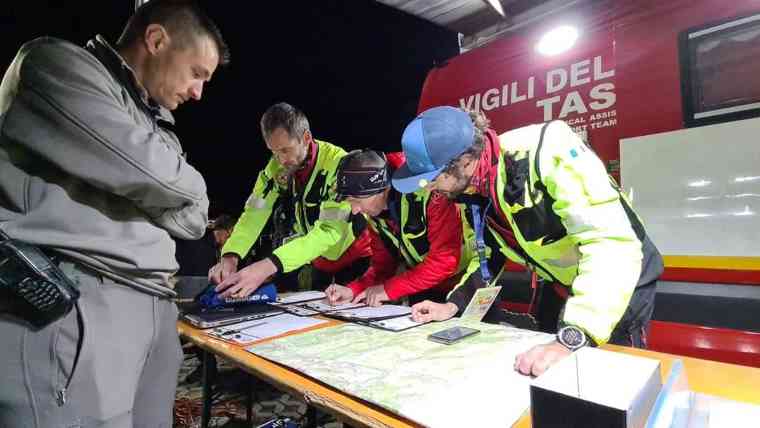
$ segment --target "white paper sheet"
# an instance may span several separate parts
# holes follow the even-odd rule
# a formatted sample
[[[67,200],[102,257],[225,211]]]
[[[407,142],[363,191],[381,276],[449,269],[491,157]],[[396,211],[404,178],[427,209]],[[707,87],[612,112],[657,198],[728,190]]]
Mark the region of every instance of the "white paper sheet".
[[[305,291],[304,292],[300,292],[282,293],[278,296],[276,304],[290,304],[304,302],[313,300],[324,299],[326,295],[323,291]]]
[[[268,338],[326,323],[328,321],[319,319],[298,316],[290,314],[283,314],[258,320],[250,321],[213,329],[209,334],[218,337],[235,342],[240,344],[244,344]]]
[[[358,308],[349,309],[331,312],[332,315],[363,320],[380,318],[401,316],[411,314],[411,308],[407,306],[393,305],[384,305],[377,307],[371,307],[367,306]]]
[[[302,306],[321,312],[319,313],[337,311],[348,309],[356,308],[366,306],[362,303],[349,303],[341,305],[336,305],[334,306],[329,304],[325,298],[324,300],[309,302],[303,304]]]
[[[373,321],[368,323],[370,325],[393,331],[400,331],[425,324],[426,323],[419,323],[413,320],[411,316],[402,316],[400,317],[377,321]]]

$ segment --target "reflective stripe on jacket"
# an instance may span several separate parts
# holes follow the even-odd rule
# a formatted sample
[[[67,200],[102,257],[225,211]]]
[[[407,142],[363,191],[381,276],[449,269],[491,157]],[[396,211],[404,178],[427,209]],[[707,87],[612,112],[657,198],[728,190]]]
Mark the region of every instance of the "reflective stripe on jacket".
[[[282,272],[290,272],[321,256],[329,260],[337,260],[354,241],[355,233],[360,233],[367,221],[361,216],[352,216],[350,205],[346,202],[335,202],[334,186],[336,169],[340,160],[346,153],[342,148],[316,139],[318,153],[315,164],[303,191],[296,193],[295,185],[285,176],[285,170],[275,157],[271,158],[265,169],[260,172],[252,193],[247,202],[243,213],[223,249],[223,254],[234,253],[242,258],[247,253],[260,235],[268,220],[277,199],[290,192],[293,202],[295,213],[294,232],[298,237],[289,241],[273,251],[272,257]],[[361,225],[357,229],[351,225]]]

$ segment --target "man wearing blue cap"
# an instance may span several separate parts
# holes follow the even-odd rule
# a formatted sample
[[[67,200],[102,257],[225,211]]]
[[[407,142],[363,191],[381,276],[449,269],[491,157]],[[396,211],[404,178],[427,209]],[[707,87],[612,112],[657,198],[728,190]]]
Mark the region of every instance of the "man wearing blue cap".
[[[583,346],[609,343],[645,347],[645,334],[654,306],[656,281],[663,270],[662,257],[647,236],[642,224],[617,186],[608,176],[602,162],[564,122],[558,121],[524,127],[499,135],[491,129],[484,115],[451,107],[436,107],[421,114],[408,125],[402,137],[402,147],[408,161],[393,174],[393,186],[404,194],[422,188],[439,191],[451,198],[468,204],[473,212],[473,226],[481,239],[486,228],[504,255],[533,271],[546,280],[562,285],[569,297],[560,312],[556,340],[530,349],[516,358],[515,369],[526,375],[539,375],[553,364]],[[413,307],[413,316],[417,321],[446,320],[463,310],[477,288],[485,286],[489,281],[477,280],[482,269],[449,295],[447,303],[421,302]]]

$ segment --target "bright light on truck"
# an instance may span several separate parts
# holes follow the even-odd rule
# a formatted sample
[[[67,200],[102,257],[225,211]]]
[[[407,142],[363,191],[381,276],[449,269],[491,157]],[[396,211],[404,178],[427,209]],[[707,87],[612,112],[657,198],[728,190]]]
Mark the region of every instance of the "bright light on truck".
[[[536,51],[541,54],[547,56],[556,55],[566,51],[574,45],[577,39],[579,34],[576,28],[569,26],[560,26],[546,33],[541,39],[536,46]]]

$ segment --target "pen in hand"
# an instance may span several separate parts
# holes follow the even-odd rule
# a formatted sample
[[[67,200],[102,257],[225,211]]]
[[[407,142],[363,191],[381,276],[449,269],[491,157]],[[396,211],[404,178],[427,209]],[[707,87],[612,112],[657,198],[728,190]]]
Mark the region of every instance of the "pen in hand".
[[[336,293],[335,291],[334,284],[332,284],[325,290],[327,301],[330,305],[334,305],[336,298]]]

